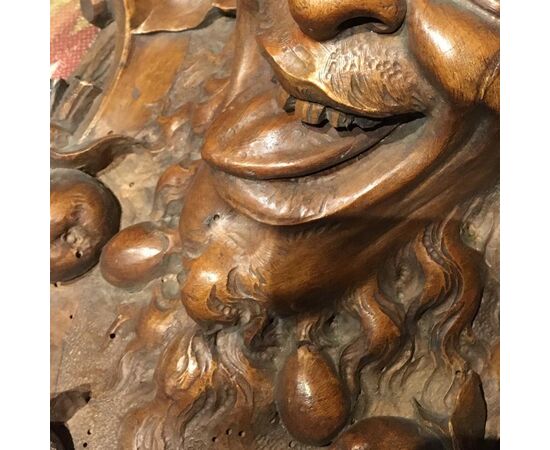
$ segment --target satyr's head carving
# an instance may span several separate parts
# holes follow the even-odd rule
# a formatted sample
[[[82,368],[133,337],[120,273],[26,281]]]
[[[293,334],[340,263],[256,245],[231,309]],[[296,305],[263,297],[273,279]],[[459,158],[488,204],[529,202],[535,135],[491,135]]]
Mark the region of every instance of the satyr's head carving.
[[[242,51],[239,63],[249,80],[239,80],[241,90],[210,130],[202,156],[218,170],[218,190],[230,203],[260,221],[276,224],[296,224],[338,214],[363,215],[374,205],[422,180],[459,152],[464,152],[462,167],[475,158],[492,159],[484,147],[494,146],[497,135],[487,136],[484,130],[494,128],[494,114],[499,108],[499,19],[469,1],[405,0],[342,1],[328,0],[291,0],[287,2],[263,1],[242,3],[240,27],[249,42]],[[430,194],[416,195],[420,203],[439,194],[433,190]],[[392,201],[402,213],[412,202]],[[271,77],[285,90],[279,93],[268,84]],[[440,172],[443,180],[452,176],[449,168]],[[269,62],[270,68],[262,67],[259,57]],[[276,94],[281,101],[275,104]]]
[[[499,40],[498,8],[491,2],[420,0],[375,0],[371,1],[301,0],[278,1],[262,0],[240,2],[237,23],[239,43],[224,103],[207,133],[202,155],[210,167],[199,178],[208,178],[204,186],[214,185],[220,199],[220,212],[210,212],[222,218],[214,227],[240,236],[240,241],[255,248],[224,267],[203,269],[221,273],[237,266],[256,269],[261,276],[245,289],[246,296],[262,295],[270,302],[292,298],[291,310],[300,309],[298,305],[322,304],[324,298],[349,287],[350,281],[361,277],[389,245],[402,242],[427,224],[443,216],[474,193],[493,185],[498,176]],[[197,229],[185,207],[180,226],[185,241],[188,229]],[[193,278],[192,296],[197,295],[196,282]],[[303,265],[306,274],[292,269]],[[193,204],[193,217],[198,209]]]
[[[369,419],[348,430],[335,449],[363,445],[367,435],[379,436],[379,443],[392,436],[405,448],[421,448],[427,442],[457,441],[472,428],[482,438],[487,414],[480,382],[492,363],[475,352],[462,352],[467,334],[473,348],[484,338],[483,349],[492,352],[492,337],[473,338],[472,327],[480,306],[484,277],[479,250],[488,244],[475,233],[492,227],[477,216],[495,206],[497,195],[472,199],[498,183],[499,47],[499,2],[493,0],[239,0],[235,28],[226,50],[232,57],[213,93],[197,110],[205,130],[200,161],[171,165],[156,187],[156,224],[138,224],[121,231],[104,249],[101,266],[106,279],[117,286],[136,289],[169,272],[176,287],[164,288],[169,298],[180,297],[186,313],[198,326],[193,329],[177,330],[166,341],[156,375],[159,387],[155,402],[130,414],[124,435],[129,441],[154,440],[158,429],[173,448],[181,448],[191,428],[200,429],[210,407],[216,414],[209,426],[228,435],[235,425],[250,439],[242,448],[254,448],[266,428],[276,429],[277,421],[262,422],[274,409],[291,435],[306,445],[328,445],[351,421],[351,416]],[[360,396],[367,414],[356,408]],[[429,432],[415,422],[430,422]],[[396,391],[407,400],[394,402]]]

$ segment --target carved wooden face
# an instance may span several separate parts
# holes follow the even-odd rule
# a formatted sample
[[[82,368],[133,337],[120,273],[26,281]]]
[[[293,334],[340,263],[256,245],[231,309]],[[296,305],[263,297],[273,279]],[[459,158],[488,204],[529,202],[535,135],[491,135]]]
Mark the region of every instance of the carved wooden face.
[[[249,0],[239,2],[235,57],[225,102],[207,133],[202,153],[210,168],[200,198],[206,198],[205,189],[212,185],[228,207],[208,207],[201,220],[192,219],[203,206],[192,199],[182,214],[182,239],[215,216],[223,218],[206,231],[213,234],[210,249],[189,268],[190,277],[183,291],[185,296],[208,296],[214,279],[220,281],[219,296],[229,273],[250,282],[243,295],[285,305],[282,310],[298,310],[327,298],[335,298],[355,281],[359,282],[390,246],[405,242],[426,224],[443,219],[451,209],[475,193],[493,185],[498,178],[498,140],[499,20],[494,2],[458,0]]]
[[[258,0],[239,3],[240,74],[234,74],[235,98],[215,122],[208,134],[202,156],[216,169],[217,190],[231,204],[257,220],[277,225],[302,223],[333,215],[364,214],[374,205],[399,192],[410,192],[420,180],[429,177],[443,178],[453,176],[456,184],[468,169],[451,173],[443,166],[458,152],[464,153],[460,166],[480,156],[496,141],[496,114],[499,108],[499,31],[498,4],[490,0],[408,0]],[[390,216],[417,203],[430,201],[446,188],[444,183],[442,188],[423,193],[410,202],[394,201],[385,215]]]

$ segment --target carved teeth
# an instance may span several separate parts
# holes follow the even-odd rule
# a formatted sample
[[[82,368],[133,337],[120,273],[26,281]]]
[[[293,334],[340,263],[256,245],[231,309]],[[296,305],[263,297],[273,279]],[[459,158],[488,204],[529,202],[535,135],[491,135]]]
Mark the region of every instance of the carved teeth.
[[[277,102],[282,109],[287,112],[294,112],[295,108],[296,99],[286,92],[282,87],[278,87],[276,97]]]
[[[308,124],[315,125],[319,124],[325,120],[325,107],[320,104],[297,100],[295,106],[296,115],[304,122]]]
[[[322,123],[326,120],[335,128],[347,128],[353,124],[364,129],[370,129],[379,125],[382,121],[363,117],[359,117],[344,113],[340,111],[332,109],[321,104],[297,99],[284,90],[281,86],[277,86],[276,101],[281,108],[288,113],[294,112],[297,117],[304,123],[312,125],[318,125]]]
[[[328,108],[327,108],[326,112],[326,116],[330,124],[335,128],[345,128],[349,126],[353,121],[353,117],[344,113]]]
[[[363,117],[356,117],[353,119],[353,123],[362,128],[367,129],[372,128],[379,125],[382,121],[380,120],[376,120]]]

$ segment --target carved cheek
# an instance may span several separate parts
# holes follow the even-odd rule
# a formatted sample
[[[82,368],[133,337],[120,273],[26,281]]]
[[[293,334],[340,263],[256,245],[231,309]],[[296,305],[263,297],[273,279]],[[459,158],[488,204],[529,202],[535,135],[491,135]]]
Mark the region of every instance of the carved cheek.
[[[455,102],[465,105],[482,101],[495,111],[499,112],[499,26],[498,19],[491,19],[466,8],[452,3],[435,0],[417,0],[411,5],[408,25],[409,35],[409,43],[411,51],[426,71]]]

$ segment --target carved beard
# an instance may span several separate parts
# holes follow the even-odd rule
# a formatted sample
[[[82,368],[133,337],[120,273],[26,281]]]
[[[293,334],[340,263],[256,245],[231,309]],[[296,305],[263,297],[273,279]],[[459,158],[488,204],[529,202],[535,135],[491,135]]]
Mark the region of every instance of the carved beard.
[[[135,442],[153,446],[157,429],[168,448],[181,448],[194,443],[194,436],[207,420],[213,436],[223,435],[227,430],[242,430],[242,436],[251,436],[246,445],[263,445],[250,427],[254,416],[273,417],[273,401],[277,401],[279,412],[285,425],[299,441],[323,445],[342,424],[340,415],[327,425],[328,434],[318,434],[319,427],[307,427],[312,417],[304,416],[298,421],[293,408],[299,408],[301,398],[293,396],[288,406],[282,404],[286,391],[280,391],[280,377],[294,378],[293,371],[306,370],[299,364],[305,357],[314,372],[321,369],[332,388],[347,394],[319,397],[324,407],[344,413],[350,406],[330,403],[350,398],[357,414],[380,415],[420,416],[428,428],[437,430],[448,411],[457,414],[470,413],[473,422],[479,419],[473,405],[460,400],[463,391],[471,386],[478,390],[480,377],[470,372],[472,352],[489,351],[487,330],[473,323],[480,306],[483,287],[480,254],[464,245],[462,231],[471,228],[481,204],[494,202],[495,194],[456,210],[441,222],[430,225],[388,259],[380,260],[378,268],[329,304],[318,304],[304,312],[289,317],[273,314],[273,305],[261,298],[263,274],[250,267],[245,279],[239,276],[237,264],[247,264],[246,255],[256,253],[248,238],[244,243],[238,229],[244,224],[212,192],[204,189],[202,196],[186,210],[197,214],[185,220],[184,260],[191,261],[184,270],[182,299],[190,315],[202,325],[202,329],[188,327],[165,337],[157,373],[160,391],[156,399],[128,416],[122,434],[131,449]],[[496,303],[488,298],[481,315],[485,327],[493,331]],[[423,395],[407,406],[400,404],[395,411],[393,398],[415,395],[421,383]],[[206,176],[202,184],[200,170],[192,190],[196,192],[208,185]],[[464,334],[470,336],[469,352],[465,353],[459,343]],[[178,306],[156,306],[152,305],[165,315]],[[209,292],[206,298],[195,297],[204,291],[200,283],[208,285]],[[486,393],[490,406],[494,408],[494,392]],[[255,288],[255,298],[244,295],[248,288]],[[490,365],[483,365],[482,378],[489,375]],[[479,242],[484,242],[491,230],[485,229]],[[139,355],[128,354],[126,365]],[[324,381],[310,381],[315,389]],[[276,420],[269,428],[275,430],[280,426]],[[220,247],[221,236],[230,244]],[[253,279],[255,286],[246,286],[247,279]],[[227,263],[222,269],[215,261]],[[294,263],[294,269],[307,269]],[[259,242],[266,237],[257,233]],[[299,376],[312,377],[307,371]],[[462,433],[461,428],[449,433]],[[267,442],[278,439],[268,436]]]
[[[366,364],[383,373],[377,382],[390,398],[396,377],[400,388],[406,385],[413,367],[419,368],[421,355],[441,355],[441,359],[417,372],[427,379],[425,389],[446,390],[422,399],[422,415],[445,408],[437,399],[454,397],[475,378],[459,348],[460,335],[471,327],[480,302],[480,281],[472,255],[464,256],[458,232],[459,217],[453,207],[477,191],[492,186],[497,178],[498,142],[494,116],[479,107],[455,108],[432,93],[421,95],[413,82],[406,87],[391,82],[420,79],[420,73],[401,77],[406,63],[397,66],[398,77],[385,77],[386,54],[379,53],[371,64],[385,92],[374,84],[346,91],[346,83],[369,83],[368,77],[348,73],[354,66],[352,61],[340,58],[337,64],[322,64],[324,72],[303,57],[287,56],[292,51],[283,46],[279,54],[263,35],[258,38],[274,68],[273,72],[255,44],[248,43],[236,62],[239,72],[228,86],[226,100],[207,135],[202,157],[211,165],[200,168],[181,216],[180,231],[183,248],[192,249],[183,257],[185,269],[181,277],[182,301],[189,315],[210,334],[242,333],[244,345],[234,367],[243,377],[237,391],[279,382],[268,374],[277,365],[283,378],[300,357],[310,358],[321,368],[328,359],[319,352],[325,327],[349,312],[362,327],[358,336],[336,339],[347,344],[330,354],[339,363],[342,380],[336,383],[334,399],[340,399],[340,390],[359,395],[358,376]],[[304,116],[289,115],[287,97],[281,106],[271,79],[274,71],[281,83],[297,99],[351,113],[377,108],[372,120],[390,114],[422,113],[419,123],[403,120],[397,132],[376,137],[374,143],[365,143],[360,132],[341,135],[326,128],[320,131],[300,123]],[[416,270],[420,273],[409,297],[392,297],[381,291],[383,256],[412,242]],[[284,329],[291,335],[274,346],[297,351],[274,367],[261,358],[269,344],[260,344],[267,328]],[[295,429],[292,405],[281,405],[280,397],[288,398],[288,391],[276,391],[278,407],[286,427],[301,441],[321,445],[331,438],[330,432],[322,437]],[[444,303],[449,309],[441,315],[427,314],[434,334],[429,337],[415,325],[426,312]],[[313,71],[328,87],[300,86],[305,76],[291,71],[301,67]],[[241,10],[240,33],[252,33],[256,25],[252,16]],[[475,167],[475,173],[466,185],[453,182]],[[374,400],[376,414],[390,414],[395,412]],[[342,46],[343,51],[368,50],[365,46]],[[317,160],[306,158],[337,146]],[[442,225],[429,225],[434,219],[447,216]],[[334,164],[334,157],[343,154],[345,162]],[[341,417],[336,417],[330,426],[341,427]],[[339,403],[335,409],[346,412],[347,406]],[[283,354],[267,352],[275,360]],[[301,357],[299,350],[312,345]],[[412,404],[407,415],[414,416]],[[250,375],[257,369],[262,375]]]

